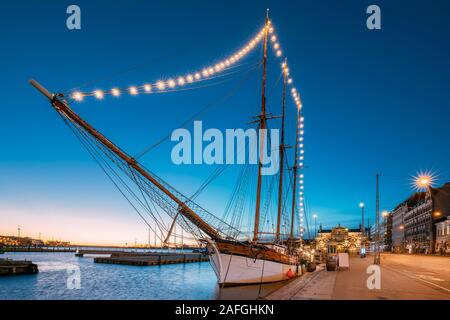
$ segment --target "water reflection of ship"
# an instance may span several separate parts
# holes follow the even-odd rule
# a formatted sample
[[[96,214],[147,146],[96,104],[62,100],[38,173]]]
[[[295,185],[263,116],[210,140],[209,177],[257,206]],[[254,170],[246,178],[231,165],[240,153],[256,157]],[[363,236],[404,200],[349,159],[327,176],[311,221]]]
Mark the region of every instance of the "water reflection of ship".
[[[177,225],[199,242],[204,244],[220,285],[236,285],[274,282],[292,278],[300,274],[301,229],[295,226],[299,200],[303,202],[303,196],[297,199],[297,184],[299,152],[298,148],[300,128],[302,128],[299,102],[297,111],[295,137],[295,158],[290,179],[292,190],[292,204],[284,224],[281,218],[286,218],[286,191],[282,187],[287,183],[283,180],[285,169],[285,124],[286,94],[289,72],[285,63],[282,71],[283,81],[283,93],[281,123],[280,166],[278,186],[278,204],[276,218],[276,226],[272,228],[272,232],[264,232],[260,225],[262,219],[261,213],[267,210],[267,201],[262,208],[262,158],[264,143],[260,143],[260,155],[258,163],[258,180],[257,184],[253,236],[250,240],[240,228],[242,217],[238,216],[243,211],[235,210],[231,217],[221,219],[207,211],[194,202],[194,198],[185,196],[155,174],[151,172],[100,133],[71,109],[67,100],[60,94],[52,94],[32,79],[31,84],[49,99],[52,105],[64,121],[72,130],[87,150],[147,224],[157,234],[156,228],[167,230],[165,237],[161,232],[161,242],[168,242]],[[268,38],[271,23],[267,15],[263,35],[263,53],[262,64],[263,70],[261,111],[256,120],[259,129],[267,129],[267,121],[270,117],[266,110],[266,78]],[[241,187],[245,180],[241,175],[229,206],[239,207],[239,203],[245,195]],[[159,210],[162,210],[171,220],[170,225],[166,226]],[[154,223],[147,223],[144,213],[151,217]],[[282,227],[288,232],[282,233]],[[242,174],[249,174],[249,169]],[[125,182],[124,176],[128,178]]]

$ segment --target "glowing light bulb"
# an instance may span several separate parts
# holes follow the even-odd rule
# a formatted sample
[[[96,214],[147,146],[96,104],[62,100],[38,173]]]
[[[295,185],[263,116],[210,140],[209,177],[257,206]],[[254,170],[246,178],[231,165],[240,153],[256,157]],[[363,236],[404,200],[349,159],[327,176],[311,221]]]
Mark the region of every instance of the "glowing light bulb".
[[[276,54],[278,57],[282,56],[282,51],[280,50],[279,49],[276,53]]]
[[[115,97],[121,96],[120,95],[120,90],[116,88],[114,88],[111,90],[111,94]]]
[[[158,81],[156,85],[159,90],[164,90],[165,88],[165,83],[162,81]]]
[[[197,80],[199,80],[201,77],[200,73],[195,73],[194,78]]]
[[[280,46],[279,43],[275,43],[274,45],[274,49],[277,50],[278,50]]]
[[[202,72],[202,74],[204,77],[208,77],[209,75],[209,71],[206,69],[205,68]]]
[[[183,77],[179,77],[178,80],[178,84],[182,86],[183,85],[185,84],[185,79]]]
[[[144,91],[147,92],[151,92],[152,88],[153,87],[149,84],[145,84],[144,87]]]
[[[83,93],[79,92],[75,92],[72,94],[72,98],[77,101],[79,102],[83,101],[84,97]]]
[[[192,83],[194,79],[195,78],[191,75],[188,75],[186,78],[188,82],[188,83]]]
[[[138,94],[138,90],[137,87],[133,87],[135,86],[129,88],[129,93],[132,95],[136,95]]]
[[[278,39],[277,38],[274,34],[271,38],[271,41],[274,42]]]
[[[167,84],[170,88],[174,88],[176,85],[175,81],[173,79],[169,79],[167,82]]]
[[[99,100],[104,98],[104,92],[101,90],[97,90],[93,92],[95,93],[94,94],[97,99],[99,99]]]
[[[288,80],[288,84],[292,84],[293,81],[292,78],[289,78]]]

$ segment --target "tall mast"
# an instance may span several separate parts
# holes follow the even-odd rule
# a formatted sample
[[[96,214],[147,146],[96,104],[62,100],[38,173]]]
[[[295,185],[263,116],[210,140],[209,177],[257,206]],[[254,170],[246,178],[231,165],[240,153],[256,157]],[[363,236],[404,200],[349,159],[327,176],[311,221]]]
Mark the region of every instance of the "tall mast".
[[[286,98],[287,78],[287,64],[285,59],[283,66],[283,71],[284,83],[283,87],[282,108],[282,115],[281,138],[281,143],[279,148],[280,164],[279,170],[280,170],[279,178],[278,201],[278,213],[277,220],[276,239],[277,243],[280,239],[280,233],[282,210],[282,204],[283,198],[282,194],[283,188],[283,178],[284,166],[285,130],[285,102]]]
[[[376,236],[375,249],[374,264],[380,264],[380,236],[381,238],[380,231],[380,222],[379,224],[380,218],[380,208],[379,187],[379,176],[380,176],[377,172],[376,177],[376,231],[377,229]]]
[[[265,95],[266,81],[267,57],[267,46],[270,20],[269,19],[269,12],[267,9],[265,24],[264,38],[263,51],[263,68],[262,91],[262,100],[261,107],[260,122],[259,129],[261,130],[266,129],[266,99]],[[254,228],[253,242],[256,242],[258,240],[259,230],[260,208],[261,196],[262,172],[262,158],[264,154],[264,140],[260,135],[259,152],[258,173],[258,177],[256,199],[255,217]]]
[[[296,197],[297,192],[296,190],[297,186],[297,182],[298,160],[298,155],[299,133],[299,129],[301,113],[300,112],[300,108],[297,108],[297,120],[296,129],[295,150],[293,172],[293,192],[292,201],[291,218],[291,222],[290,239],[294,239],[294,227],[295,217]]]

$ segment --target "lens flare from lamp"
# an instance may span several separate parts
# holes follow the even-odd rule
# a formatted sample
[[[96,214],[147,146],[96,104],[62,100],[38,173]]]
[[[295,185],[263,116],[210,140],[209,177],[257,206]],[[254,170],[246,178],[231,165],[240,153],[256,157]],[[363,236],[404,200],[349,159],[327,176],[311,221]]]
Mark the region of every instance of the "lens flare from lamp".
[[[419,172],[419,173],[412,177],[412,180],[411,184],[413,188],[417,191],[424,191],[431,187],[435,184],[437,177],[433,172],[429,171],[422,171],[424,172]]]

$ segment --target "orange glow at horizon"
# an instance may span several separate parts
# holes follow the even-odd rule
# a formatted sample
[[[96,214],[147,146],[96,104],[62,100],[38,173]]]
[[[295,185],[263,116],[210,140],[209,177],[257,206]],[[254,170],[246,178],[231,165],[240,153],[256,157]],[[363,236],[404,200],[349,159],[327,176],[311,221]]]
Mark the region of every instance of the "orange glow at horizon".
[[[16,207],[8,207],[0,206],[0,218],[2,222],[0,226],[0,235],[9,236],[17,236],[19,224],[21,229],[20,233],[21,237],[29,237],[35,239],[40,239],[46,241],[54,240],[68,242],[79,245],[125,246],[144,245],[148,245],[149,241],[149,230],[147,225],[137,217],[130,212],[114,212],[113,210],[105,208],[100,209],[94,208],[81,208],[73,209],[50,207],[32,209]],[[195,244],[188,239],[188,235],[185,233],[184,245]],[[150,231],[150,244],[154,246],[154,233]],[[159,234],[155,241],[158,247],[161,243]],[[181,239],[178,238],[177,242],[181,245]],[[84,212],[81,217],[79,212]]]

